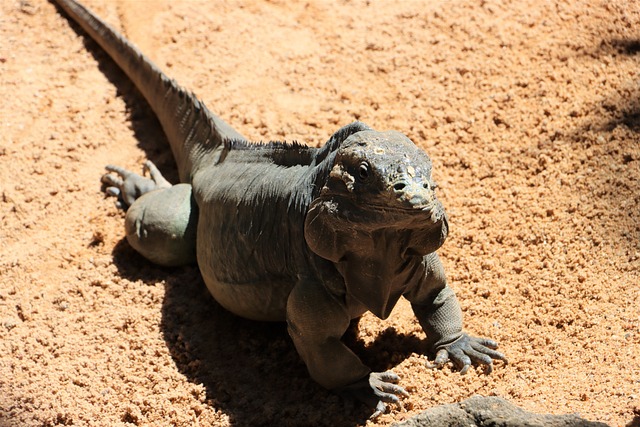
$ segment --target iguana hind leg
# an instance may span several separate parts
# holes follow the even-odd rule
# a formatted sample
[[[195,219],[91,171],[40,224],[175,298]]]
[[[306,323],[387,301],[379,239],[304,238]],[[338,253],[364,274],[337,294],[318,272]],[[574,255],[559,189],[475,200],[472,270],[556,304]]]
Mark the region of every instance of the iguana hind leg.
[[[106,169],[109,173],[103,175],[102,182],[107,185],[106,192],[110,195],[118,198],[116,205],[117,207],[125,210],[134,203],[136,199],[148,192],[158,189],[171,187],[171,185],[162,175],[156,166],[150,161],[145,161],[143,168],[143,175],[140,175],[119,166],[107,165]],[[147,172],[151,175],[150,179],[144,176]]]
[[[146,258],[159,265],[170,266],[186,265],[196,262],[196,236],[198,216],[198,209],[192,194],[192,187],[188,184],[179,184],[172,186],[160,173],[152,162],[147,161],[143,170],[151,175],[150,179],[117,166],[107,166],[107,170],[112,173],[104,175],[102,180],[107,186],[107,193],[118,198],[122,208],[127,209],[125,221],[125,229],[127,240],[132,247]]]

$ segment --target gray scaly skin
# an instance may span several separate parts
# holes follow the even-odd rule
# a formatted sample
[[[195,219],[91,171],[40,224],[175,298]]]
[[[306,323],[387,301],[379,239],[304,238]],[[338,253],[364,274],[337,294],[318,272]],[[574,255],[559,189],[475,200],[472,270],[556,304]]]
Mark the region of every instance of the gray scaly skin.
[[[374,417],[386,410],[386,403],[399,403],[399,395],[408,395],[393,372],[373,372],[340,340],[352,320],[368,311],[385,320],[401,296],[409,300],[435,354],[435,367],[451,360],[465,372],[473,361],[492,367],[492,359],[506,360],[492,340],[467,336],[462,330],[462,313],[453,291],[447,285],[442,265],[435,251],[443,244],[448,232],[448,221],[442,205],[436,198],[429,157],[400,132],[377,132],[359,121],[339,129],[321,149],[286,143],[252,144],[211,112],[194,95],[179,87],[118,33],[74,0],[55,0],[107,52],[139,88],[158,117],[170,143],[178,167],[181,184],[171,186],[149,161],[145,167],[151,175],[151,180],[112,165],[103,179],[110,194],[119,196],[122,207],[127,207],[126,232],[129,243],[149,260],[162,265],[180,265],[197,261],[206,285],[215,299],[229,311],[252,320],[287,321],[289,334],[313,378],[324,387],[361,400],[375,407]]]

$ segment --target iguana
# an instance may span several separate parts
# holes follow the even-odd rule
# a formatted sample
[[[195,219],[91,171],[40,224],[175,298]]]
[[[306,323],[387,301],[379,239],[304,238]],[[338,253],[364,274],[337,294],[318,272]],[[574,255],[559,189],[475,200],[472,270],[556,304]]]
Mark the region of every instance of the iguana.
[[[386,410],[386,403],[397,403],[406,392],[393,372],[372,372],[341,340],[351,321],[368,311],[385,320],[401,296],[408,299],[435,355],[434,367],[451,360],[465,373],[473,361],[491,367],[493,359],[506,360],[493,340],[471,337],[462,331],[462,312],[452,289],[447,284],[443,267],[435,251],[444,243],[448,233],[448,220],[442,205],[436,198],[431,159],[406,136],[396,131],[379,132],[358,121],[342,127],[320,148],[282,142],[251,143],[160,70],[129,41],[80,4],[72,0],[55,0],[116,62],[139,89],[159,119],[175,157],[181,184],[170,185],[151,162],[145,163],[150,179],[111,165],[102,179],[127,210],[125,224],[126,236],[131,246],[152,262],[170,267],[196,262],[209,291],[224,308],[240,316],[262,321],[286,321],[289,333],[312,378],[327,389],[362,400],[374,407],[374,417]]]

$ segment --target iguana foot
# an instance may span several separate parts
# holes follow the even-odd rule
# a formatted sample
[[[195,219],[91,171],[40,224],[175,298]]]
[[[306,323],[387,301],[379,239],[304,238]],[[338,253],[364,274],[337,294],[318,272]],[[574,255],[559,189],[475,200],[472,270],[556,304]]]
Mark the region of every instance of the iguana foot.
[[[387,403],[393,403],[399,405],[402,409],[402,403],[397,395],[409,396],[409,393],[402,387],[396,384],[399,382],[399,376],[391,371],[384,372],[373,372],[361,380],[349,385],[336,390],[338,394],[349,397],[355,398],[370,406],[375,408],[375,410],[369,419],[374,419],[386,412],[387,407]]]
[[[500,360],[508,364],[506,357],[501,353],[494,350],[499,346],[496,342],[490,339],[473,337],[464,334],[459,338],[450,344],[442,346],[438,350],[433,364],[426,363],[428,368],[441,368],[447,361],[451,360],[456,366],[460,368],[460,373],[465,375],[473,362],[487,366],[487,373],[491,373],[493,366],[493,359]]]
[[[108,165],[104,168],[110,173],[103,175],[101,181],[107,185],[106,193],[111,196],[117,197],[116,206],[125,210],[132,205],[134,201],[144,194],[157,189],[166,188],[170,188],[171,184],[164,178],[156,166],[152,162],[147,160],[143,166],[143,174],[142,176],[118,166]],[[149,172],[150,178],[144,177]]]

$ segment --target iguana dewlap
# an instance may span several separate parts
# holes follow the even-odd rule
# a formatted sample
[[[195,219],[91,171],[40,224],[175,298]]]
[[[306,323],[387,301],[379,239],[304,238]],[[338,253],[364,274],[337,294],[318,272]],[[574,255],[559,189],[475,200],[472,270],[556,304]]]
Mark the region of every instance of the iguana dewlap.
[[[161,265],[180,265],[197,261],[208,290],[223,307],[238,315],[257,320],[286,321],[291,336],[312,377],[325,387],[360,399],[376,407],[375,415],[385,410],[385,402],[397,402],[406,393],[393,372],[373,373],[340,341],[351,320],[368,311],[385,320],[400,297],[408,299],[436,355],[435,363],[440,366],[450,359],[466,371],[473,361],[492,366],[492,359],[505,359],[492,340],[471,337],[462,332],[461,310],[452,290],[447,286],[444,271],[436,252],[446,239],[449,227],[444,209],[436,197],[429,157],[400,132],[378,132],[357,121],[340,129],[320,149],[285,143],[252,144],[210,111],[193,95],[177,85],[118,33],[74,0],[55,0],[104,49],[135,83],[158,117],[170,143],[182,183],[171,186],[150,161],[146,164],[151,180],[110,165],[104,180],[127,210],[126,231],[129,244],[150,260]]]

